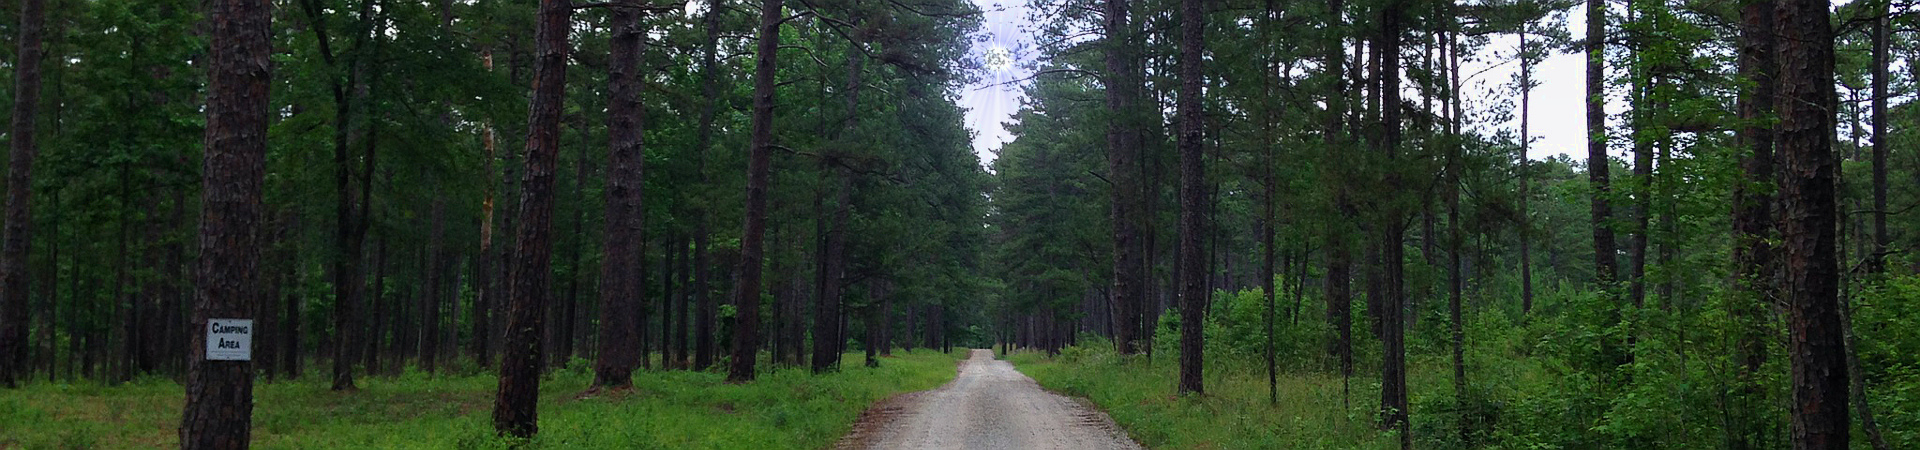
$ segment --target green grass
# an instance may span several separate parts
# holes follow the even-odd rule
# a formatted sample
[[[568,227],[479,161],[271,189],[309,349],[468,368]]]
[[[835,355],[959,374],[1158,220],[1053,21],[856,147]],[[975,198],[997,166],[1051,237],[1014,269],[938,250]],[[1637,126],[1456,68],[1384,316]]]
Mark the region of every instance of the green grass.
[[[1316,371],[1290,372],[1284,363],[1277,381],[1279,401],[1269,405],[1265,365],[1224,362],[1208,364],[1204,379],[1207,395],[1186,398],[1173,394],[1178,376],[1174,352],[1163,353],[1149,364],[1144,357],[1121,358],[1104,346],[1070,348],[1057,357],[1048,358],[1044,353],[1019,352],[1007,358],[1046,389],[1088,399],[1108,413],[1136,441],[1150,448],[1193,449],[1398,449],[1398,442],[1391,434],[1379,431],[1372,422],[1378,407],[1378,378],[1353,377],[1350,390],[1344,397],[1340,376]],[[1416,405],[1433,390],[1447,389],[1444,366],[1430,367],[1434,362],[1415,360],[1411,383]]]
[[[582,364],[552,373],[541,385],[540,433],[528,446],[549,448],[808,449],[824,448],[843,435],[866,407],[893,394],[935,388],[953,378],[956,356],[921,349],[884,359],[881,369],[860,368],[858,355],[849,355],[843,372],[816,377],[799,368],[764,372],[755,383],[726,385],[723,373],[637,372],[632,392],[579,399],[592,377]],[[489,421],[496,378],[490,375],[432,377],[413,372],[395,378],[362,378],[359,392],[335,393],[319,378],[256,385],[253,440],[255,448],[498,448],[507,444],[494,436]],[[162,378],[109,387],[92,384],[37,384],[0,393],[0,448],[174,448],[183,392],[179,384]]]

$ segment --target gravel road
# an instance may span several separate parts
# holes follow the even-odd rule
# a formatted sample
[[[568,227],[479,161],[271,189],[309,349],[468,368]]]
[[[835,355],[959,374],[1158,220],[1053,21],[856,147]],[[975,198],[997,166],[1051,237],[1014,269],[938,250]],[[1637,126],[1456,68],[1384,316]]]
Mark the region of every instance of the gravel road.
[[[960,365],[958,374],[952,382],[938,389],[902,395],[880,403],[865,413],[849,435],[841,440],[838,447],[842,449],[1058,449],[1141,449],[1116,427],[1107,415],[1081,402],[1043,390],[1030,378],[1018,372],[1010,363],[994,359],[992,350],[976,349]]]

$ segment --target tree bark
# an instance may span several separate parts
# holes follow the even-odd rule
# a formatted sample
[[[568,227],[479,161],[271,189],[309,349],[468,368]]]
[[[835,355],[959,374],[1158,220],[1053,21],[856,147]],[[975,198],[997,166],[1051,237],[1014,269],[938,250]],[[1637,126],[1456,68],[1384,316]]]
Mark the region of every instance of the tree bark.
[[[669,235],[661,240],[662,256],[661,261],[662,277],[661,281],[662,293],[660,321],[661,325],[661,348],[662,360],[661,369],[668,370],[678,368],[682,353],[675,344],[675,325],[680,314],[675,306],[679,298],[674,289],[679,275],[676,270],[675,258],[682,254],[684,246],[677,236]]]
[[[1736,321],[1735,374],[1726,409],[1727,448],[1731,450],[1763,449],[1768,431],[1761,413],[1769,407],[1761,377],[1768,354],[1767,344],[1771,339],[1775,265],[1773,245],[1768,241],[1774,237],[1773,196],[1767,187],[1775,181],[1773,130],[1765,121],[1773,115],[1776,65],[1773,30],[1774,8],[1770,2],[1748,2],[1740,11],[1740,40],[1737,63],[1739,73],[1748,83],[1738,99],[1739,114],[1743,124],[1737,131],[1736,138],[1744,153],[1741,160],[1743,178],[1735,185],[1732,202],[1734,293],[1729,300],[1729,317]]]
[[[845,336],[840,333],[841,301],[845,271],[845,233],[851,208],[851,176],[838,176],[840,181],[833,189],[835,198],[832,211],[823,210],[823,202],[816,200],[819,233],[823,234],[822,251],[819,252],[820,266],[817,272],[814,326],[814,345],[810,370],[817,374],[836,370]]]
[[[1774,27],[1778,42],[1779,68],[1777,152],[1781,168],[1779,186],[1789,324],[1789,351],[1793,386],[1792,437],[1794,449],[1845,449],[1849,441],[1848,380],[1838,292],[1840,277],[1837,249],[1837,163],[1833,149],[1834,113],[1836,109],[1834,44],[1827,2],[1814,0],[1784,0],[1778,3]]]
[[[1405,304],[1403,263],[1404,257],[1404,214],[1397,205],[1384,204],[1383,219],[1379,224],[1382,237],[1378,243],[1383,282],[1379,313],[1383,352],[1381,422],[1382,429],[1397,430],[1403,450],[1411,447],[1405,365]],[[1387,161],[1384,184],[1389,192],[1398,192],[1401,178],[1395,166],[1401,134],[1400,67],[1401,32],[1404,10],[1402,3],[1396,0],[1383,7],[1379,39],[1381,109],[1379,113],[1381,139],[1377,142]]]
[[[713,365],[716,351],[715,330],[717,314],[717,305],[711,293],[712,289],[710,274],[714,263],[710,255],[710,234],[696,232],[693,238],[691,265],[692,280],[685,286],[694,305],[692,322],[693,370],[706,370]],[[704,206],[697,206],[702,209],[700,221],[705,221]]]
[[[1520,148],[1517,168],[1519,188],[1519,216],[1518,233],[1522,296],[1522,315],[1530,314],[1534,298],[1531,256],[1532,225],[1530,213],[1531,186],[1530,151],[1530,95],[1533,85],[1531,48],[1528,41],[1531,25],[1530,21],[1523,23],[1519,38],[1521,98],[1520,107]]]
[[[1180,273],[1181,295],[1180,303],[1182,331],[1179,386],[1178,391],[1183,394],[1204,394],[1202,378],[1204,313],[1207,293],[1204,255],[1201,250],[1201,234],[1205,232],[1204,213],[1206,191],[1203,166],[1204,124],[1202,105],[1204,34],[1203,0],[1182,0],[1180,13],[1181,23],[1179,71],[1180,86],[1176,108],[1178,113],[1181,187],[1180,244],[1184,270]]]
[[[1133,354],[1141,351],[1135,342],[1145,330],[1141,318],[1145,303],[1146,268],[1144,264],[1146,249],[1142,244],[1140,221],[1146,219],[1140,199],[1142,192],[1137,169],[1142,137],[1141,124],[1134,111],[1140,87],[1134,34],[1129,21],[1128,0],[1105,0],[1104,30],[1107,41],[1105,68],[1112,83],[1108,84],[1105,95],[1110,116],[1106,135],[1108,172],[1111,183],[1110,218],[1112,222],[1113,270],[1112,302],[1116,313],[1113,318],[1113,334],[1117,351],[1123,354]]]
[[[679,241],[674,243],[674,250],[677,256],[676,263],[678,278],[675,282],[679,285],[680,291],[676,298],[677,312],[673,334],[675,349],[675,366],[680,369],[689,369],[692,354],[689,331],[693,316],[692,310],[694,305],[692,257],[693,250],[688,237],[682,236]]]
[[[564,0],[541,0],[536,35],[536,61],[526,149],[526,168],[519,207],[520,227],[517,231],[507,332],[493,417],[496,433],[525,438],[537,433],[537,399],[540,380],[541,336],[545,325],[541,313],[547,305],[549,295],[554,174],[558,150],[566,71],[571,4]]]
[[[1871,115],[1873,124],[1872,161],[1872,252],[1867,257],[1867,268],[1870,273],[1880,273],[1885,271],[1885,259],[1891,242],[1887,226],[1888,205],[1887,160],[1890,144],[1888,104],[1891,60],[1889,49],[1891,27],[1890,1],[1879,1],[1875,7],[1878,17],[1873,26]]]
[[[642,247],[644,224],[643,194],[644,182],[644,108],[641,104],[641,80],[639,68],[645,29],[640,22],[640,13],[632,7],[638,6],[638,0],[620,0],[625,7],[611,10],[612,31],[610,39],[608,130],[610,140],[606,197],[605,239],[600,290],[599,344],[593,387],[618,390],[631,387],[631,372],[644,356],[639,347],[644,262],[638,250]]]
[[[473,265],[473,285],[476,291],[471,310],[470,325],[470,350],[477,365],[484,367],[492,365],[489,333],[494,300],[499,297],[498,280],[494,276],[493,261],[494,252],[493,248],[495,197],[494,161],[495,157],[495,131],[490,126],[483,128],[483,159],[482,168],[485,178],[483,191],[480,227],[480,246]],[[487,63],[492,64],[489,56]]]
[[[192,323],[195,330],[207,330],[209,320],[247,317],[257,299],[259,248],[256,244],[261,217],[267,141],[271,4],[265,1],[215,0],[208,3],[207,26],[210,53],[202,177],[201,222],[198,242],[199,266]],[[179,435],[182,449],[243,449],[248,447],[252,410],[253,362],[206,360],[206,333],[190,332],[185,404]]]
[[[41,89],[42,37],[45,17],[43,0],[22,0],[19,12],[19,38],[15,64],[15,87],[8,168],[4,231],[0,231],[0,302],[0,386],[16,388],[19,380],[27,377],[27,365],[30,275],[28,271],[28,258],[31,247],[31,169],[37,152],[35,122]]]
[[[744,227],[738,271],[738,285],[735,289],[736,322],[733,329],[732,360],[727,380],[731,382],[744,382],[754,380],[758,349],[758,334],[767,206],[767,192],[771,173],[772,129],[776,75],[775,57],[778,50],[783,0],[764,0],[762,6],[755,72]]]
[[[1586,36],[1585,49],[1588,60],[1586,67],[1586,126],[1588,134],[1588,149],[1587,168],[1591,193],[1591,223],[1595,256],[1595,282],[1606,290],[1616,279],[1615,259],[1616,245],[1610,223],[1611,218],[1609,170],[1610,165],[1607,153],[1606,115],[1604,107],[1606,83],[1604,61],[1607,0],[1587,0],[1586,13]]]
[[[1275,342],[1276,288],[1275,283],[1276,269],[1276,255],[1275,251],[1277,187],[1278,179],[1275,172],[1279,151],[1273,129],[1276,119],[1274,110],[1269,106],[1263,121],[1263,147],[1267,147],[1262,163],[1261,173],[1263,178],[1262,211],[1260,230],[1262,265],[1259,278],[1265,302],[1265,358],[1269,392],[1269,405],[1276,405],[1278,400],[1276,348]],[[1265,0],[1261,25],[1263,42],[1270,42],[1276,8],[1274,0]],[[1266,95],[1272,98],[1277,68],[1270,56],[1262,69]],[[1271,45],[1267,45],[1268,54],[1272,55]]]
[[[1652,133],[1655,106],[1651,104],[1652,63],[1639,47],[1643,44],[1637,33],[1628,33],[1634,42],[1629,44],[1631,62],[1627,68],[1630,90],[1629,134],[1633,161],[1632,172],[1627,188],[1633,197],[1630,207],[1631,220],[1628,239],[1629,265],[1627,273],[1629,300],[1634,309],[1631,314],[1637,317],[1639,309],[1645,306],[1646,288],[1646,277],[1653,190],[1654,141],[1647,136]],[[1629,0],[1629,21],[1642,20],[1632,3],[1646,0]],[[1629,359],[1638,334],[1630,328],[1627,334]]]
[[[1332,212],[1325,231],[1327,269],[1324,290],[1327,320],[1334,331],[1329,341],[1329,353],[1338,359],[1342,378],[1352,376],[1351,341],[1350,253],[1345,241],[1346,224],[1353,216],[1351,206],[1347,203],[1346,185],[1341,164],[1323,164],[1325,181],[1331,185],[1330,206]],[[1345,9],[1344,0],[1327,0],[1327,7],[1330,12],[1327,25],[1335,37],[1326,43],[1324,59],[1327,68],[1325,73],[1333,82],[1333,90],[1326,95],[1327,113],[1324,135],[1326,162],[1337,161],[1341,156],[1339,150],[1348,126],[1345,120],[1347,116],[1348,78],[1342,67],[1346,61],[1344,38],[1346,25],[1342,15]]]
[[[1466,117],[1463,111],[1459,73],[1460,69],[1459,55],[1463,47],[1460,43],[1461,31],[1457,19],[1447,21],[1448,30],[1442,34],[1448,86],[1446,100],[1450,118],[1447,124],[1450,140],[1447,173],[1448,257],[1447,266],[1449,282],[1449,332],[1451,344],[1452,382],[1455,405],[1459,410],[1458,433],[1463,445],[1473,447],[1470,418],[1474,411],[1469,406],[1469,396],[1465,358],[1464,319],[1462,301],[1465,279],[1463,275],[1462,246],[1464,229],[1461,224],[1460,201],[1463,179],[1465,151],[1463,130]],[[1458,17],[1456,2],[1447,1],[1443,17]]]

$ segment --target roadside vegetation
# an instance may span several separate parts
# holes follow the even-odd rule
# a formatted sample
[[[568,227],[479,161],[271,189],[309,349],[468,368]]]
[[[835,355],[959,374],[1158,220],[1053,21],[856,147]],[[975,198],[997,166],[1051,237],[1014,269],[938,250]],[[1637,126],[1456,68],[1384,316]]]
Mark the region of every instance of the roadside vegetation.
[[[736,449],[816,449],[826,447],[848,431],[860,413],[875,402],[896,394],[935,388],[951,379],[963,350],[951,355],[924,349],[884,357],[879,369],[850,364],[837,373],[813,377],[803,368],[777,369],[748,384],[727,384],[723,373],[684,371],[644,372],[635,376],[633,390],[582,398],[593,376],[588,362],[580,359],[552,372],[540,390],[541,432],[528,443],[533,448]],[[326,378],[313,373],[299,380],[263,383],[255,391],[253,442],[256,448],[501,448],[512,442],[496,438],[488,415],[498,381],[493,374],[434,376],[411,370],[399,377],[366,377],[357,392],[332,392]],[[42,382],[0,393],[0,448],[176,448],[183,389],[172,380],[150,376],[118,387],[88,382],[50,384]],[[856,361],[859,355],[847,354],[846,361]]]
[[[1457,399],[1453,389],[1446,317],[1431,311],[1408,332],[1408,377],[1414,447],[1423,449],[1646,448],[1715,448],[1724,437],[1716,428],[1730,413],[1720,387],[1730,382],[1729,361],[1669,350],[1643,352],[1631,374],[1640,381],[1629,386],[1601,381],[1619,374],[1589,370],[1598,356],[1586,335],[1605,332],[1582,324],[1582,317],[1606,310],[1593,294],[1572,289],[1544,289],[1536,307],[1553,313],[1522,323],[1517,308],[1492,296],[1499,288],[1468,299],[1474,310],[1464,325],[1467,340],[1477,343],[1465,352],[1469,395]],[[1380,388],[1379,341],[1357,322],[1354,376],[1344,384],[1336,361],[1327,356],[1322,304],[1309,296],[1296,324],[1280,304],[1275,327],[1277,402],[1269,403],[1265,362],[1264,301],[1258,290],[1216,294],[1207,326],[1206,395],[1176,396],[1178,316],[1164,316],[1153,339],[1154,355],[1117,356],[1111,342],[1090,333],[1052,355],[1042,350],[1020,350],[1004,357],[1047,389],[1092,401],[1143,446],[1161,449],[1397,449],[1399,440],[1376,426]],[[1869,396],[1891,449],[1920,447],[1920,371],[1914,359],[1920,348],[1909,332],[1920,316],[1920,278],[1902,277],[1874,290],[1858,293],[1861,369],[1870,382]],[[1712,353],[1735,343],[1714,337],[1724,319],[1720,307],[1710,305],[1693,311],[1642,311],[1662,331],[1643,334],[1642,348],[1670,349],[1703,347],[1696,352]],[[1768,396],[1787,396],[1784,356],[1768,363],[1782,365],[1776,379],[1762,380]],[[1788,427],[1784,415],[1769,416],[1769,439],[1785,440]],[[1364,302],[1356,302],[1356,317],[1364,317]]]

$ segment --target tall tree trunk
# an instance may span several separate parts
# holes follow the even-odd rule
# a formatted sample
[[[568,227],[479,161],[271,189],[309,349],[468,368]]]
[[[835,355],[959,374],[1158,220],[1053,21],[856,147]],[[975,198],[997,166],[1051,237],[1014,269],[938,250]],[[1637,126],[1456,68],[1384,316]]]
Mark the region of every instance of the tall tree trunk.
[[[764,340],[771,354],[770,362],[777,367],[789,365],[790,347],[788,337],[792,319],[789,315],[789,309],[794,300],[789,289],[792,279],[792,262],[783,248],[791,239],[789,221],[782,221],[774,226],[770,237],[768,261],[770,274],[767,289],[773,301],[769,308],[773,318],[767,325],[767,332]],[[792,211],[788,208],[779,208],[781,212]]]
[[[1744,450],[1765,448],[1768,431],[1763,412],[1769,405],[1761,376],[1768,354],[1767,344],[1771,339],[1775,265],[1773,245],[1769,241],[1774,238],[1773,196],[1767,187],[1775,182],[1773,129],[1764,121],[1773,115],[1776,65],[1773,30],[1775,6],[1768,2],[1749,2],[1741,8],[1738,71],[1747,82],[1739,98],[1739,112],[1743,125],[1737,130],[1736,139],[1743,152],[1741,163],[1743,178],[1734,186],[1732,211],[1734,280],[1728,315],[1736,321],[1735,374],[1726,409],[1727,449]]]
[[[1205,195],[1203,158],[1204,120],[1202,109],[1204,34],[1203,0],[1182,0],[1180,13],[1181,23],[1179,71],[1180,89],[1176,108],[1178,113],[1181,186],[1180,245],[1184,270],[1180,274],[1182,335],[1178,392],[1185,394],[1204,394],[1202,378],[1204,311],[1206,291],[1204,256],[1201,250],[1201,235],[1205,229],[1203,214]]]
[[[1264,114],[1262,146],[1267,147],[1262,163],[1261,173],[1263,178],[1262,213],[1261,227],[1262,263],[1259,280],[1266,305],[1264,317],[1265,327],[1265,355],[1269,392],[1269,405],[1276,405],[1278,400],[1276,348],[1275,339],[1276,287],[1274,282],[1276,274],[1276,255],[1275,250],[1277,187],[1278,179],[1275,172],[1279,151],[1274,130],[1276,112],[1269,108]],[[1262,18],[1262,41],[1270,43],[1274,17],[1276,13],[1275,0],[1265,0]],[[1277,65],[1269,61],[1263,64],[1263,77],[1267,97],[1272,97]],[[1271,44],[1267,49],[1271,56]]]
[[[0,384],[8,388],[17,387],[19,380],[27,377],[27,362],[30,276],[28,272],[28,259],[31,246],[31,170],[37,149],[35,142],[35,122],[41,88],[42,30],[45,19],[44,0],[21,0],[19,14],[19,38],[15,64],[15,86],[4,218],[4,231],[0,231],[0,296]]]
[[[566,72],[571,4],[564,0],[541,0],[536,35],[536,61],[526,149],[526,172],[518,215],[521,219],[517,233],[507,333],[493,417],[496,432],[524,438],[537,433],[537,403],[541,354],[540,338],[545,325],[541,316],[549,298],[554,173],[558,151]]]
[[[1105,59],[1105,69],[1114,82],[1106,88],[1106,102],[1111,115],[1106,133],[1108,173],[1111,183],[1110,218],[1112,222],[1113,270],[1112,302],[1116,313],[1113,318],[1114,339],[1118,351],[1124,355],[1140,352],[1136,342],[1143,330],[1141,318],[1145,303],[1146,268],[1144,264],[1146,248],[1142,246],[1140,221],[1145,220],[1139,198],[1143,193],[1137,176],[1142,140],[1141,121],[1136,117],[1134,105],[1138,100],[1140,84],[1136,75],[1138,64],[1133,30],[1129,22],[1129,5],[1127,0],[1105,0],[1104,28],[1108,49]]]
[[[683,236],[674,246],[677,257],[676,261],[679,279],[675,281],[680,286],[680,292],[676,299],[678,316],[675,321],[674,337],[675,347],[675,364],[678,369],[690,369],[691,351],[690,332],[694,305],[693,266],[692,261],[693,249],[687,237]]]
[[[257,299],[259,248],[255,243],[261,217],[267,140],[271,4],[257,1],[215,0],[208,3],[207,26],[210,53],[202,178],[202,209],[198,244],[199,264],[192,321],[194,331],[207,329],[209,320],[247,317]],[[205,333],[193,332],[187,350],[189,360],[184,411],[179,433],[182,449],[243,449],[248,447],[252,408],[253,365],[251,361],[207,360]]]
[[[437,194],[438,189],[430,207],[430,226],[424,292],[420,303],[421,325],[418,336],[420,366],[429,373],[436,373],[439,356],[439,348],[441,299],[445,297],[441,291],[448,283],[443,278],[447,272],[443,270],[449,257],[443,248],[444,220],[444,203]]]
[[[616,390],[630,388],[632,371],[645,354],[638,351],[642,288],[644,265],[641,254],[644,226],[643,192],[644,174],[644,107],[640,104],[641,81],[639,65],[645,29],[641,24],[637,0],[621,0],[623,7],[610,11],[613,30],[610,39],[608,130],[610,141],[608,164],[604,253],[600,291],[599,345],[593,387]]]
[[[379,353],[384,331],[382,321],[390,316],[393,320],[394,332],[391,337],[397,345],[402,340],[400,331],[408,322],[404,310],[404,303],[391,304],[389,311],[382,311],[380,306],[389,304],[384,294],[387,263],[387,243],[384,233],[376,241],[374,250],[372,286],[368,310],[372,316],[366,333],[369,337],[362,362],[366,367],[369,374],[382,372],[379,363]]]
[[[1380,316],[1383,357],[1382,374],[1382,428],[1398,431],[1402,449],[1411,447],[1405,361],[1405,304],[1403,263],[1404,257],[1404,214],[1397,205],[1387,204],[1384,208],[1383,220],[1378,224],[1382,237],[1378,243],[1383,280]],[[1381,66],[1379,82],[1381,97],[1379,149],[1384,153],[1386,176],[1384,183],[1389,192],[1398,192],[1401,177],[1395,168],[1401,132],[1400,70],[1401,32],[1404,9],[1398,0],[1390,2],[1381,9],[1382,18],[1379,37]]]
[[[675,306],[679,298],[674,289],[678,276],[674,262],[677,256],[682,254],[679,236],[667,235],[661,242],[662,253],[661,264],[662,272],[661,337],[662,370],[671,370],[677,368],[681,355],[674,342],[676,318],[681,315]]]
[[[60,252],[60,224],[64,218],[61,211],[59,199],[60,189],[54,189],[49,194],[54,208],[48,234],[49,252],[47,272],[43,281],[47,288],[43,296],[43,316],[40,342],[44,347],[44,368],[47,372],[47,381],[51,383],[56,381],[57,365],[56,360],[58,349],[55,333],[58,323],[56,304],[59,298]]]
[[[277,332],[282,342],[278,350],[281,354],[283,371],[288,379],[299,379],[303,374],[301,364],[302,352],[301,348],[300,331],[302,322],[301,313],[304,306],[298,289],[285,289],[283,306],[284,314],[282,321],[286,326]],[[294,264],[289,264],[288,284],[296,286],[302,277]],[[298,261],[298,253],[289,252],[289,261]],[[189,348],[189,353],[195,349]]]
[[[480,225],[480,246],[474,257],[473,274],[473,285],[476,291],[469,319],[470,335],[470,352],[477,365],[484,367],[492,366],[491,349],[489,342],[493,308],[501,290],[497,288],[499,280],[494,275],[493,227],[495,206],[495,187],[498,183],[495,179],[495,133],[490,125],[482,129],[483,148],[482,169],[484,176]],[[485,58],[486,65],[491,68],[491,55]]]
[[[1785,259],[1793,401],[1791,420],[1794,449],[1846,449],[1849,439],[1848,380],[1838,292],[1840,276],[1836,245],[1837,205],[1837,162],[1833,151],[1834,113],[1836,107],[1834,46],[1827,2],[1814,0],[1783,0],[1778,5],[1774,31],[1777,35],[1781,73],[1776,108],[1778,118],[1777,151],[1781,166],[1779,189]]]
[[[1606,84],[1604,62],[1607,0],[1587,0],[1586,13],[1586,37],[1585,48],[1587,60],[1586,71],[1586,126],[1588,134],[1588,149],[1587,168],[1590,187],[1593,246],[1595,254],[1595,281],[1605,290],[1616,280],[1614,234],[1610,226],[1611,217],[1609,173],[1610,165],[1607,153],[1607,139],[1605,129],[1606,114],[1604,108]]]
[[[1330,208],[1333,213],[1325,229],[1326,261],[1327,266],[1324,291],[1327,319],[1333,330],[1329,343],[1329,353],[1338,359],[1343,380],[1352,375],[1351,328],[1350,268],[1351,254],[1346,242],[1347,224],[1353,217],[1351,206],[1347,202],[1345,172],[1340,164],[1323,164],[1325,181],[1332,185]],[[1325,97],[1328,108],[1324,134],[1326,147],[1325,162],[1338,161],[1342,156],[1339,150],[1348,129],[1346,108],[1349,95],[1348,74],[1341,68],[1346,61],[1344,39],[1346,22],[1342,17],[1345,9],[1344,0],[1327,0],[1327,7],[1330,12],[1327,27],[1335,31],[1330,42],[1326,43],[1324,63],[1327,67],[1325,74],[1333,80],[1333,90]]]
[[[1868,271],[1879,274],[1885,270],[1885,257],[1891,243],[1886,221],[1888,213],[1887,157],[1890,143],[1888,105],[1891,60],[1889,50],[1889,40],[1891,32],[1891,20],[1890,1],[1879,1],[1875,7],[1878,17],[1873,26],[1871,115],[1873,124],[1872,159],[1872,193],[1873,199],[1872,226],[1873,238],[1872,253],[1867,255]]]
[[[844,286],[845,264],[846,230],[851,208],[851,176],[841,174],[837,186],[833,187],[835,199],[831,211],[820,210],[824,206],[820,200],[816,200],[816,208],[820,222],[818,227],[823,236],[820,266],[817,272],[816,298],[813,357],[810,367],[815,374],[836,370],[845,336],[840,333],[841,299]]]
[[[1461,441],[1469,447],[1473,446],[1470,417],[1473,411],[1468,408],[1469,396],[1465,360],[1465,342],[1462,300],[1465,281],[1462,271],[1462,243],[1464,230],[1460,222],[1460,200],[1463,183],[1463,160],[1465,156],[1463,128],[1466,118],[1463,111],[1459,73],[1460,69],[1459,54],[1463,48],[1459,41],[1461,34],[1457,20],[1447,20],[1448,30],[1442,33],[1444,51],[1447,58],[1444,62],[1449,85],[1445,100],[1450,111],[1447,131],[1450,137],[1447,173],[1448,270],[1449,284],[1449,332],[1451,344],[1452,386],[1459,417],[1458,431]],[[1443,17],[1458,17],[1456,2],[1447,1]]]
[[[142,318],[139,314],[137,295],[129,293],[128,286],[130,282],[129,269],[132,264],[129,248],[131,218],[129,217],[133,205],[129,168],[127,164],[121,164],[118,171],[120,204],[117,215],[117,247],[114,266],[114,286],[111,300],[117,308],[116,324],[112,325],[120,329],[118,344],[119,352],[112,365],[112,381],[117,383],[130,381],[134,374],[135,349],[139,340],[137,334]],[[110,336],[107,342],[114,342]]]
[[[879,298],[885,295],[878,282],[872,282],[867,284],[869,295],[869,303],[865,309],[864,315],[865,317],[863,345],[864,355],[864,367],[871,368],[876,368],[880,366],[878,359],[878,349],[881,337],[879,330],[879,324],[883,319],[883,310],[878,302]]]
[[[731,382],[744,382],[754,380],[758,349],[758,339],[768,185],[771,173],[772,128],[776,75],[775,57],[779,46],[779,33],[782,16],[782,0],[764,0],[762,7],[755,72],[744,227],[734,303],[736,314],[732,346],[732,360],[727,379]]]
[[[1533,84],[1532,78],[1533,50],[1529,44],[1531,20],[1523,23],[1519,38],[1521,95],[1520,112],[1520,146],[1517,170],[1519,187],[1519,215],[1518,233],[1522,296],[1522,315],[1530,314],[1534,298],[1531,257],[1532,225],[1530,213],[1531,188],[1530,149],[1530,95]]]
[[[1628,117],[1630,142],[1633,160],[1632,176],[1627,187],[1632,196],[1630,233],[1628,238],[1629,266],[1627,275],[1629,300],[1634,309],[1630,314],[1637,317],[1639,308],[1644,307],[1646,294],[1646,273],[1652,205],[1654,139],[1649,139],[1653,126],[1652,82],[1651,57],[1639,48],[1644,43],[1637,33],[1630,33],[1630,55],[1627,69],[1630,89],[1629,100],[1632,106]],[[1642,19],[1633,3],[1653,0],[1629,0],[1628,20],[1632,22],[1642,20],[1657,22],[1658,18]],[[1629,359],[1638,334],[1630,328],[1627,333]]]
[[[346,79],[342,84],[336,76],[331,90],[335,101],[334,133],[333,138],[336,188],[338,196],[336,208],[336,251],[333,268],[335,295],[333,321],[334,328],[332,389],[349,390],[354,388],[352,365],[358,358],[357,333],[346,331],[357,329],[357,307],[366,291],[360,265],[364,235],[362,227],[355,223],[355,202],[353,190],[350,146],[353,139],[353,108],[365,93],[361,79],[364,74],[362,58],[354,57],[344,69],[331,52],[324,21],[325,14],[314,1],[308,0],[305,5],[324,58],[331,68],[345,71]],[[359,24],[366,32],[356,30],[354,45],[356,51],[371,32],[373,0],[363,0],[360,5]]]

